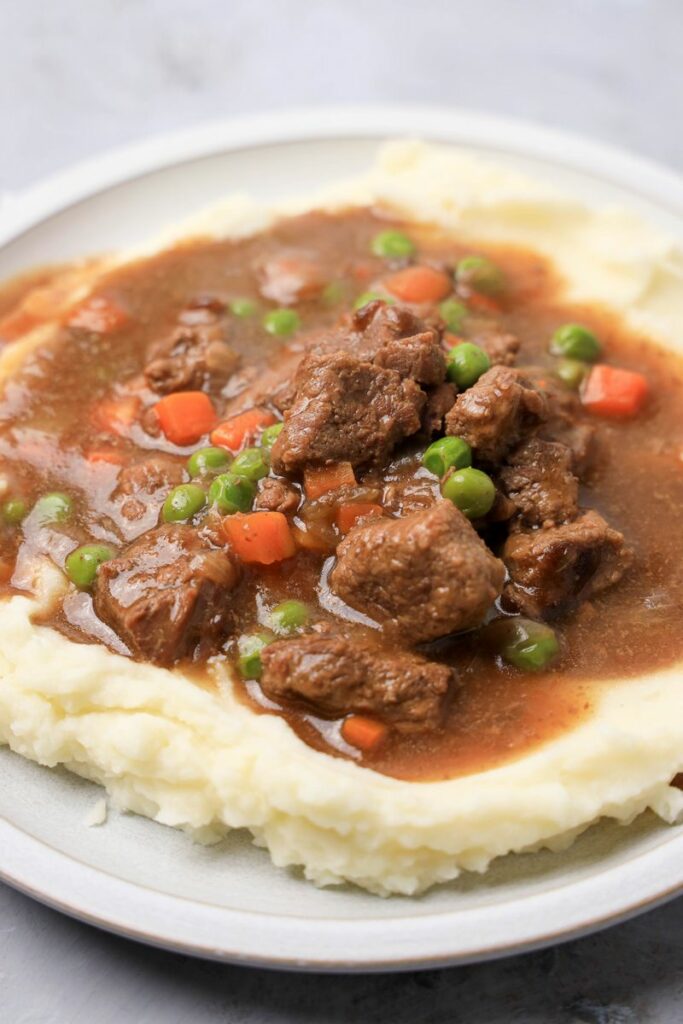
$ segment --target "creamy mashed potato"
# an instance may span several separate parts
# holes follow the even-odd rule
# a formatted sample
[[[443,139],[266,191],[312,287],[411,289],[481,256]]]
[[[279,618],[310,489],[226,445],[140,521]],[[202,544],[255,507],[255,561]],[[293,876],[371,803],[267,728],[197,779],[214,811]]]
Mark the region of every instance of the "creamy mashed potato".
[[[277,716],[257,715],[235,699],[227,670],[218,670],[216,691],[200,688],[182,673],[133,662],[96,645],[75,644],[52,630],[32,625],[30,615],[64,586],[62,574],[44,564],[34,569],[41,583],[36,600],[15,596],[0,609],[0,740],[24,756],[49,766],[60,764],[105,786],[115,806],[191,832],[203,840],[218,838],[231,828],[248,828],[278,866],[301,866],[307,878],[321,885],[350,881],[377,893],[417,893],[464,870],[484,871],[494,857],[538,846],[559,848],[601,816],[627,822],[649,807],[669,823],[683,814],[683,793],[669,782],[683,767],[683,666],[601,686],[593,714],[571,731],[511,763],[473,775],[442,782],[412,783],[389,778],[310,749]],[[625,313],[627,320],[670,347],[683,352],[683,256],[673,242],[621,210],[592,210],[499,164],[415,142],[385,146],[370,172],[309,199],[266,208],[237,197],[189,222],[146,249],[111,260],[110,267],[192,234],[243,235],[262,229],[283,213],[382,201],[419,220],[433,221],[467,239],[526,244],[551,257],[567,281],[567,298],[598,301]],[[0,374],[10,375],[28,348],[49,342],[51,329],[46,326],[5,351],[0,361]],[[89,269],[77,287],[78,298],[98,276]]]

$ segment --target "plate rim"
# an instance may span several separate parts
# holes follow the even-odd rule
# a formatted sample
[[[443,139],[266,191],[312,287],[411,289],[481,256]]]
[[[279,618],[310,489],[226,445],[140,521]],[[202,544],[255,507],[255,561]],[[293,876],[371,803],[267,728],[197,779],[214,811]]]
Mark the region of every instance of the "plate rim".
[[[370,972],[425,969],[500,957],[575,938],[625,920],[683,893],[683,830],[677,828],[663,842],[623,863],[599,869],[586,878],[537,893],[483,907],[396,918],[302,919],[212,907],[185,898],[150,890],[75,860],[0,819],[0,879],[20,891],[68,915],[124,937],[178,952],[239,964],[297,971]],[[221,153],[294,142],[410,136],[539,159],[610,182],[668,212],[683,216],[683,175],[613,145],[525,121],[445,107],[404,105],[326,106],[263,113],[209,122],[104,151],[2,199],[1,248],[47,218],[99,193],[169,167]],[[458,927],[475,916],[479,934],[458,935]],[[409,940],[387,925],[409,920]],[[509,929],[505,939],[491,939],[504,922]],[[362,950],[358,942],[360,928],[366,941]],[[138,924],[146,914],[153,927]],[[623,897],[637,891],[638,899]],[[229,933],[237,935],[238,949]]]

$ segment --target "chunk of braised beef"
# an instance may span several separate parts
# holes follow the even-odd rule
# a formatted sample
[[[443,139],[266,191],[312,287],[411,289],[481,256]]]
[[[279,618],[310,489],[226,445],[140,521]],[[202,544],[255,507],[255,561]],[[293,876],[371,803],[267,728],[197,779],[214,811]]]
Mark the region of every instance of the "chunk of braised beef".
[[[422,415],[422,422],[421,435],[428,439],[434,434],[443,431],[446,416],[453,406],[457,396],[457,387],[449,382],[444,382],[428,392],[426,405]]]
[[[300,504],[300,493],[287,481],[278,477],[268,476],[261,481],[254,503],[254,509],[261,511],[278,511],[286,514],[295,512]]]
[[[569,448],[572,458],[572,470],[581,480],[591,473],[597,454],[596,436],[597,429],[586,414],[577,393],[571,390],[545,368],[539,367],[524,367],[524,373],[544,392],[547,402],[547,414],[539,434],[543,438],[561,443]]]
[[[350,325],[351,331],[348,340],[354,354],[381,367],[395,370],[403,378],[409,378],[424,386],[436,386],[444,381],[446,374],[445,356],[441,346],[440,334],[434,327],[428,326],[408,309],[399,305],[390,306],[376,300],[352,315]]]
[[[161,395],[180,390],[199,390],[206,387],[220,388],[234,372],[239,362],[239,356],[228,343],[225,323],[221,316],[222,304],[207,302],[191,305],[180,313],[177,326],[167,336],[156,343],[150,350],[150,360],[144,370],[145,381],[151,389]]]
[[[156,524],[160,506],[171,489],[186,480],[186,473],[182,462],[169,455],[158,453],[148,455],[139,461],[123,467],[119,473],[116,490],[112,493],[112,499],[124,521],[131,524],[131,528],[123,528],[127,536],[136,535]]]
[[[329,576],[329,587],[346,603],[382,625],[385,631],[405,643],[421,643],[479,625],[503,588],[504,566],[488,549],[466,518],[449,501],[439,501],[430,507],[410,514],[401,519],[375,519],[353,529],[337,548],[337,561]]]
[[[403,439],[417,432],[425,399],[424,392],[411,380],[402,380],[396,371],[382,369],[342,351],[308,355],[297,372],[295,400],[285,415],[283,428],[272,450],[272,465],[277,473],[297,473],[308,465],[348,461],[354,466],[384,463],[395,446]]]
[[[482,375],[474,385],[458,396],[452,408],[446,417],[446,434],[462,437],[472,448],[479,459],[492,463],[499,462],[508,451],[533,432],[544,419],[547,413],[547,404],[544,394],[533,385],[519,370],[502,366],[494,366]]]
[[[536,530],[512,532],[505,544],[502,555],[510,577],[504,593],[505,604],[532,617],[551,617],[610,587],[619,581],[632,562],[632,552],[625,545],[623,535],[609,526],[597,512],[589,510],[570,523]]]
[[[517,336],[500,328],[496,325],[489,323],[473,324],[468,331],[467,340],[477,345],[485,351],[489,358],[491,365],[513,366],[521,345]]]
[[[103,564],[98,572],[94,593],[94,606],[97,616],[115,631],[134,656],[162,665],[170,665],[184,658],[207,657],[220,647],[231,627],[233,592],[240,579],[240,568],[227,549],[213,549],[191,526],[168,524],[146,533],[132,544],[119,556]]]
[[[499,480],[506,495],[512,500],[524,522],[531,526],[555,525],[573,519],[578,511],[578,480],[572,470],[573,461],[571,451],[564,445],[531,437],[512,451],[507,458],[507,464],[501,469]]]
[[[313,633],[276,642],[263,649],[261,686],[266,695],[279,703],[302,705],[325,717],[340,717],[350,713],[367,714],[392,724],[399,732],[412,733],[439,728],[453,679],[452,669],[412,653],[388,650],[377,643],[355,635],[351,638]]]

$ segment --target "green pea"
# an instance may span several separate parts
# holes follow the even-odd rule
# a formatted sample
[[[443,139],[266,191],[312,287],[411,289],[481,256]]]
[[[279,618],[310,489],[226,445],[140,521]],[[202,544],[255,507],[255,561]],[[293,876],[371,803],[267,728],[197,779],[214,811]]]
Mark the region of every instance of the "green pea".
[[[34,507],[34,513],[36,520],[40,526],[64,522],[69,519],[73,512],[73,501],[68,494],[61,492],[51,492],[39,498]]]
[[[464,390],[472,386],[479,378],[485,372],[490,368],[490,360],[485,351],[475,344],[468,342],[464,342],[450,349],[447,356],[447,377],[456,384],[460,390]]]
[[[563,359],[559,361],[555,371],[558,377],[571,389],[578,390],[584,379],[589,371],[589,366],[587,363],[573,359]]]
[[[357,297],[352,307],[357,310],[374,301],[381,301],[388,305],[393,305],[395,301],[391,298],[376,292],[366,291]]]
[[[456,268],[456,279],[459,284],[463,284],[484,294],[492,295],[501,291],[504,285],[504,277],[501,270],[490,260],[486,257],[474,255],[468,255],[459,261]]]
[[[462,328],[464,320],[468,313],[467,309],[462,303],[455,299],[450,298],[442,302],[439,306],[439,314],[444,322],[447,329],[452,332],[457,334]]]
[[[206,504],[206,495],[203,489],[195,484],[188,483],[177,486],[169,493],[162,507],[162,516],[165,522],[175,522],[188,520],[200,511]]]
[[[287,600],[274,607],[270,614],[270,623],[275,632],[288,633],[293,632],[305,625],[309,618],[309,612],[307,607],[303,602],[296,600]]]
[[[300,326],[300,318],[298,314],[295,310],[286,308],[282,308],[272,310],[265,314],[262,322],[265,329],[271,335],[284,337],[293,334]]]
[[[371,246],[371,250],[374,255],[384,258],[405,258],[410,256],[414,253],[416,248],[414,243],[405,233],[395,230],[386,230],[376,235],[372,241]]]
[[[251,509],[255,495],[255,485],[250,481],[231,473],[225,473],[215,478],[210,487],[208,496],[210,504],[215,505],[222,514],[234,514],[238,512],[247,512]]]
[[[451,501],[470,519],[477,519],[487,514],[493,505],[496,493],[495,485],[487,474],[471,467],[466,467],[452,473],[442,482],[441,491],[443,497]]]
[[[262,448],[252,447],[244,450],[236,456],[232,464],[231,471],[236,475],[253,482],[257,481],[267,475],[269,471],[269,456],[267,450]]]
[[[279,422],[264,429],[260,437],[259,442],[260,446],[269,452],[284,427],[284,423]]]
[[[241,637],[238,643],[239,654],[238,659],[238,665],[241,675],[246,679],[260,679],[262,672],[261,651],[273,641],[274,637],[269,633],[263,632]]]
[[[472,452],[469,444],[459,437],[444,437],[432,443],[426,450],[422,458],[422,464],[431,472],[440,477],[444,476],[450,468],[460,469],[471,466],[472,460]]]
[[[217,447],[207,447],[194,452],[189,458],[187,462],[187,469],[191,476],[195,477],[207,474],[212,474],[222,469],[227,468],[231,461],[230,455],[225,449]]]
[[[87,589],[92,586],[95,581],[99,566],[114,557],[114,552],[108,546],[100,544],[87,544],[79,547],[69,554],[65,563],[66,574],[79,589]]]
[[[553,354],[564,356],[571,359],[594,363],[601,356],[601,345],[595,335],[583,325],[574,323],[569,323],[563,325],[556,330],[551,339],[550,350]]]
[[[520,617],[504,620],[498,639],[498,650],[503,659],[515,667],[525,671],[534,672],[544,669],[555,659],[560,649],[557,637],[553,629],[545,624]]]
[[[255,302],[246,298],[238,298],[231,301],[229,305],[230,311],[236,316],[240,318],[247,318],[254,315],[257,310],[257,306]]]
[[[10,525],[19,525],[26,516],[28,510],[26,502],[20,498],[13,498],[7,500],[2,506],[2,515],[6,523]]]

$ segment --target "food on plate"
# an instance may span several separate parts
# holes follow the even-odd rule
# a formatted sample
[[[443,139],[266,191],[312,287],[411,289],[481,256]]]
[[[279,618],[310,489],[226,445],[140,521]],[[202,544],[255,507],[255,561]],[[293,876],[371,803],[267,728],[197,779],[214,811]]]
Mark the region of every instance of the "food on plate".
[[[0,736],[18,752],[50,765],[59,763],[105,784],[116,804],[208,837],[246,826],[280,866],[297,865],[319,885],[349,880],[379,893],[415,893],[513,850],[561,843],[605,814],[627,821],[647,806],[674,821],[683,800],[671,781],[683,767],[683,365],[670,326],[683,324],[683,286],[665,288],[662,278],[677,274],[674,250],[643,226],[576,205],[501,168],[430,147],[388,146],[375,170],[304,205],[265,210],[228,203],[167,244],[46,274],[0,299],[0,483],[1,487]],[[632,253],[609,249],[628,229]]]

